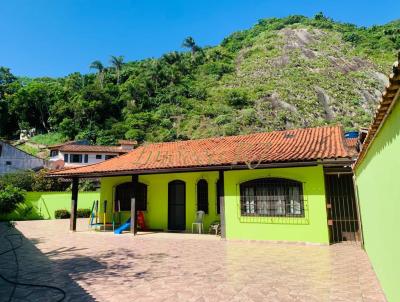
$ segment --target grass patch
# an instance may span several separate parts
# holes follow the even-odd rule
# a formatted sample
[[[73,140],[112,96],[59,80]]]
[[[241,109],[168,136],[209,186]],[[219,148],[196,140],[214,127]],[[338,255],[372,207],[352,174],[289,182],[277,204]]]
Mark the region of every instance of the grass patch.
[[[37,135],[31,138],[30,140],[38,144],[48,145],[52,145],[62,143],[67,141],[67,138],[63,135],[61,133],[55,132],[51,132],[53,133],[41,134]]]

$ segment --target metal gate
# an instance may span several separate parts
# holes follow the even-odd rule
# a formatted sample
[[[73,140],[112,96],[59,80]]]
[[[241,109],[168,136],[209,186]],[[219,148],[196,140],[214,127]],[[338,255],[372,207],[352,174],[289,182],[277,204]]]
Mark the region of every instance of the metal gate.
[[[327,207],[328,223],[330,235],[330,242],[333,243],[343,242],[358,243],[361,241],[360,235],[361,237],[360,226],[358,216],[358,210],[355,195],[352,174],[351,172],[325,172],[325,181],[327,201]]]

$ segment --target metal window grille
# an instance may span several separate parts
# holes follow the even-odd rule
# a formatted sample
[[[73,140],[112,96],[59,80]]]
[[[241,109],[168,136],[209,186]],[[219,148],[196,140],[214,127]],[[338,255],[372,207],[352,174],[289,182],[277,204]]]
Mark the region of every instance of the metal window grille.
[[[249,181],[240,185],[240,193],[241,215],[246,216],[284,217],[304,217],[304,200],[303,196],[302,183],[296,181],[277,178],[266,178]]]
[[[207,215],[208,211],[208,184],[206,180],[202,179],[198,181],[197,186],[197,207],[198,211],[204,211]]]
[[[132,186],[132,182],[127,182],[129,183],[124,183],[116,186],[115,198],[115,211],[131,211]],[[136,207],[138,211],[147,211],[147,185],[142,183],[138,183],[136,194]]]

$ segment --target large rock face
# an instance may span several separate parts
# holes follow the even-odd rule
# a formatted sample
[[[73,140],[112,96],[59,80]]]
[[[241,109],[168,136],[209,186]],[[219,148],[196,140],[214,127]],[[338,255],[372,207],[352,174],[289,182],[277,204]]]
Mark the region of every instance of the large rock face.
[[[254,97],[269,101],[270,106],[264,108],[266,116],[262,122],[266,128],[277,129],[291,127],[298,127],[340,122],[348,128],[355,128],[367,125],[380,97],[380,93],[387,81],[385,74],[389,69],[389,63],[383,68],[365,56],[361,56],[350,43],[343,41],[341,33],[332,31],[306,27],[302,28],[288,28],[259,34],[250,47],[240,50],[236,59],[236,69],[235,76],[228,79],[224,87],[239,87],[249,90],[254,93]],[[259,106],[259,102],[255,102],[255,106]]]

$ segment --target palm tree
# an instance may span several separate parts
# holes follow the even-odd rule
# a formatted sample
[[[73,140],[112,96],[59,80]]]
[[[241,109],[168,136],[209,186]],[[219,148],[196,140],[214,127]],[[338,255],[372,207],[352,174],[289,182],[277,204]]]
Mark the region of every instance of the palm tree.
[[[189,48],[193,55],[196,51],[200,50],[200,47],[196,45],[195,40],[194,41],[193,37],[189,36],[190,37],[185,38],[182,44],[182,47]]]
[[[96,69],[98,72],[98,79],[100,83],[100,86],[103,87],[103,85],[104,73],[105,69],[103,65],[100,60],[94,60],[90,65],[90,69]]]
[[[120,82],[120,74],[122,67],[124,63],[124,61],[123,63],[124,57],[122,56],[111,56],[110,62],[115,69],[117,74],[117,84],[121,83]]]

